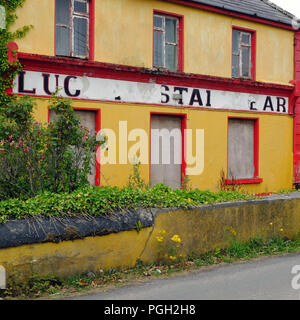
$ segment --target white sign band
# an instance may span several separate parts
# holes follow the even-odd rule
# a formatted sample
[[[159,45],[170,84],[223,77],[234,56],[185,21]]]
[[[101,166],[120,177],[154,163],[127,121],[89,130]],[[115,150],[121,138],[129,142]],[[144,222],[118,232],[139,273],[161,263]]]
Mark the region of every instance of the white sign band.
[[[282,96],[264,95],[239,92],[206,89],[160,84],[98,78],[38,72],[32,71],[27,71],[22,73],[15,79],[13,92],[16,94],[21,94],[37,96],[49,96],[58,90],[58,96],[87,100],[112,101],[120,102],[144,104],[164,105],[180,107],[193,107],[217,109],[223,109],[243,111],[264,112],[268,113],[273,112],[283,114],[288,114],[289,110],[289,98]]]

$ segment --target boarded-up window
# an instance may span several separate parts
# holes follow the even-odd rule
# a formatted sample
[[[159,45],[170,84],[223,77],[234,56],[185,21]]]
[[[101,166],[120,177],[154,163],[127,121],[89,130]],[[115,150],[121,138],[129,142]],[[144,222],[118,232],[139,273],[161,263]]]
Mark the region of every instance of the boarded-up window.
[[[56,55],[61,56],[67,56],[83,58],[87,58],[89,49],[88,48],[88,40],[89,18],[89,6],[88,0],[56,0]]]
[[[252,41],[253,33],[247,32],[233,29],[232,62],[232,77],[237,78],[251,78],[252,74],[251,70],[252,68],[252,49],[253,51],[252,45]]]
[[[255,128],[256,120],[240,119],[229,119],[228,138],[228,177],[230,180],[243,179],[253,179],[255,176]]]
[[[154,66],[156,67],[165,68],[173,71],[177,71],[178,67],[178,53],[179,55],[178,46],[179,38],[178,34],[179,22],[178,18],[160,15],[154,15]]]

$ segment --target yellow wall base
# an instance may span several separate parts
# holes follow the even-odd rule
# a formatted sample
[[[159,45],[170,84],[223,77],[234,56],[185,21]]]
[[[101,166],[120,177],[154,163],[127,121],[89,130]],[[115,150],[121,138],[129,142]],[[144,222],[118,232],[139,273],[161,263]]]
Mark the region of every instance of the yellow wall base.
[[[124,268],[133,267],[138,259],[146,263],[156,262],[167,255],[168,260],[170,253],[170,244],[177,244],[170,240],[175,234],[181,238],[180,248],[176,254],[178,259],[179,254],[205,253],[229,245],[232,240],[246,241],[257,236],[268,238],[285,237],[292,238],[300,234],[300,199],[282,200],[262,200],[246,202],[241,202],[237,204],[223,204],[191,210],[162,211],[156,215],[154,227],[143,229],[139,232],[133,230],[105,236],[89,237],[81,240],[69,241],[58,243],[50,243],[27,245],[12,248],[0,249],[0,264],[6,268],[8,277],[17,277],[22,280],[35,272],[41,275],[52,274],[61,277],[65,277],[86,272],[119,267]]]

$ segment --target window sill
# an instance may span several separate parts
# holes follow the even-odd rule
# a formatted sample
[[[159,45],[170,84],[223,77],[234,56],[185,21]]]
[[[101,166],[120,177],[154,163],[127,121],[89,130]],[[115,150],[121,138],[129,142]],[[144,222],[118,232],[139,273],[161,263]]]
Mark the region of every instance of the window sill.
[[[178,69],[170,69],[162,67],[153,66],[152,69],[153,71],[160,72],[169,73],[182,72]]]
[[[89,61],[89,58],[87,57],[72,56],[56,55],[54,56],[57,58],[61,58],[67,60],[80,60]]]
[[[263,179],[259,178],[255,178],[251,179],[244,179],[230,180],[226,179],[225,182],[226,185],[234,185],[251,184],[259,184],[263,182]]]
[[[237,80],[244,81],[242,80],[247,81],[255,81],[255,79],[251,77],[236,77],[232,76],[233,81],[234,80]]]

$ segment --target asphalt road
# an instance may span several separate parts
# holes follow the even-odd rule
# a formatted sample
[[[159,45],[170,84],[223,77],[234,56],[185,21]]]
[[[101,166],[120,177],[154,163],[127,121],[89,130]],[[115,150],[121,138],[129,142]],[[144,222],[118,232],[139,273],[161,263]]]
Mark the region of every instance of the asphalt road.
[[[298,273],[300,273],[300,253],[291,255],[269,258],[243,263],[234,264],[211,268],[207,270],[192,273],[183,276],[173,277],[166,279],[159,279],[134,285],[130,285],[110,290],[106,292],[95,293],[84,296],[76,297],[70,299],[97,300],[300,300],[300,290],[292,289],[292,279],[297,275],[292,273],[292,269],[295,265],[299,265],[299,269]],[[294,282],[300,286],[300,275],[298,280]]]

